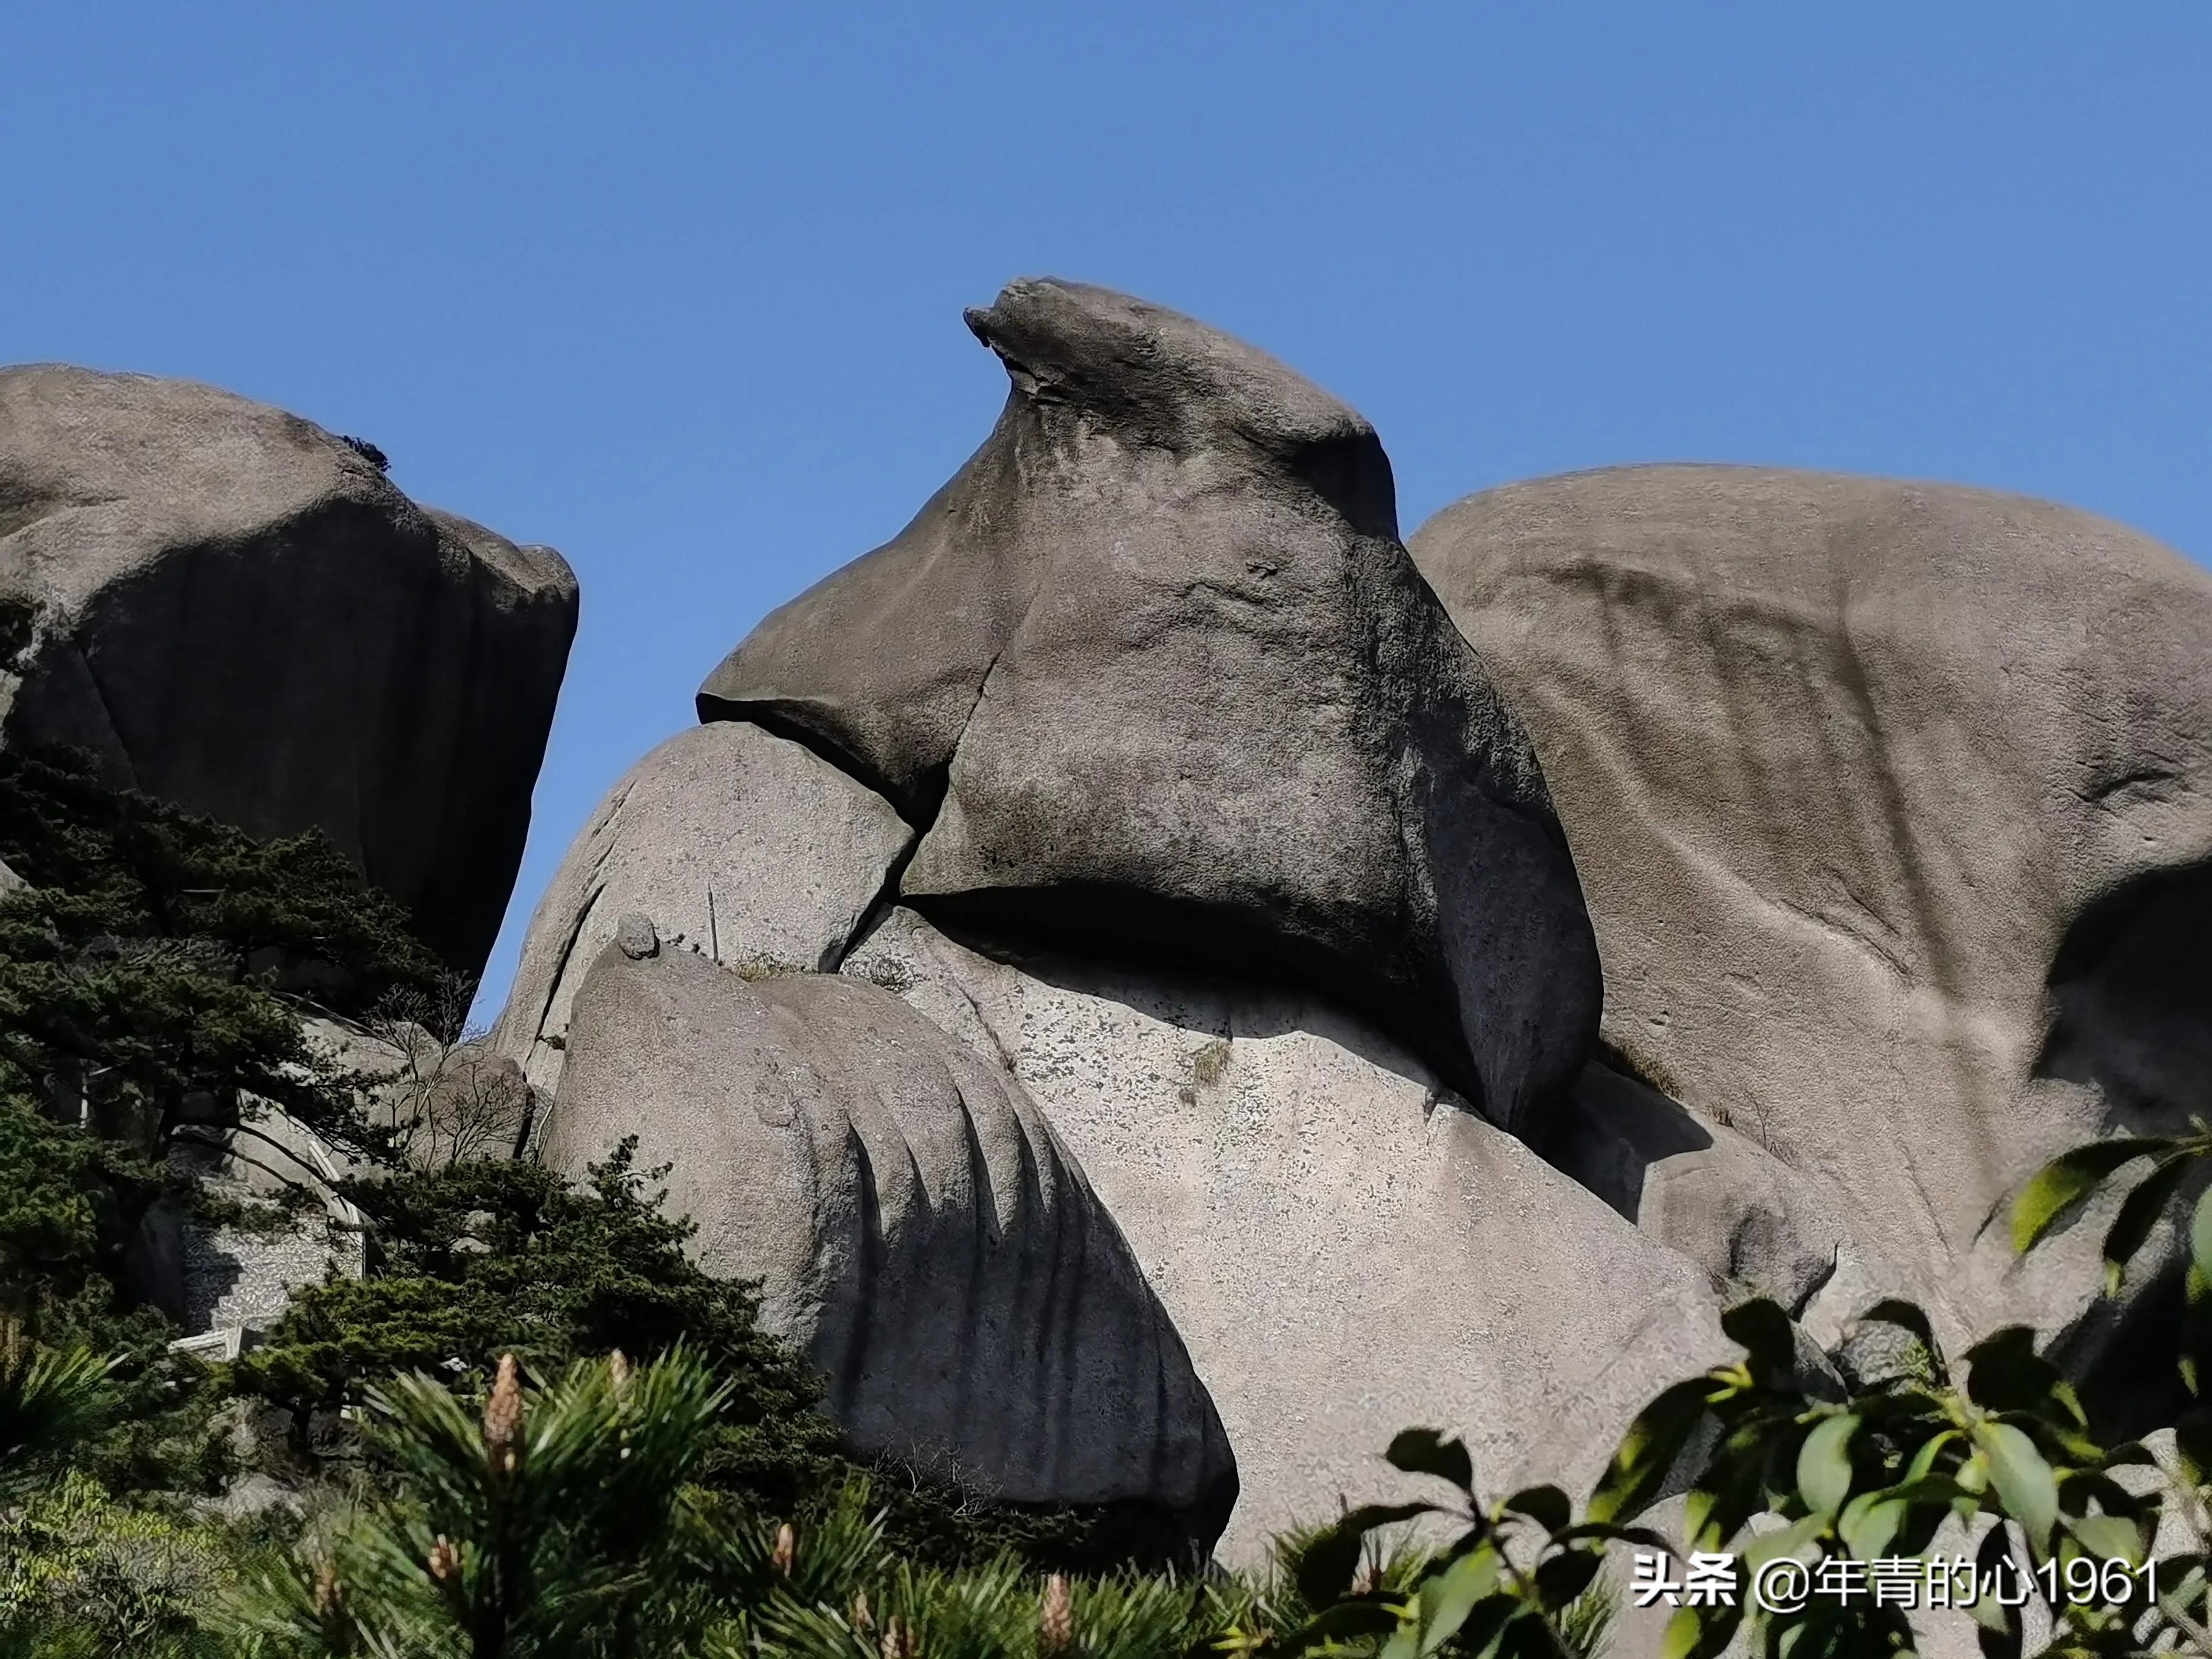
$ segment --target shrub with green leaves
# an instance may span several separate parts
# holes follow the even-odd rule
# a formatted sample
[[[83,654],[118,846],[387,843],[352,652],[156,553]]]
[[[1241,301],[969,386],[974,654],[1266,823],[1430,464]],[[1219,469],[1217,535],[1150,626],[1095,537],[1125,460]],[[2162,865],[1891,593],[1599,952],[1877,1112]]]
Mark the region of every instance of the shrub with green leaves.
[[[347,1079],[307,1044],[289,983],[304,981],[334,1002],[367,1006],[392,988],[435,984],[447,970],[416,941],[404,910],[368,886],[327,838],[314,833],[270,842],[145,796],[103,786],[88,757],[52,754],[0,756],[0,856],[33,885],[0,898],[0,1091],[63,1109],[150,1156],[219,1127],[251,1134],[256,1102],[270,1102],[349,1152],[383,1155],[389,1138],[369,1127]]]
[[[109,1378],[111,1363],[83,1349],[47,1349],[30,1341],[19,1319],[0,1315],[0,1506],[20,1501],[54,1482],[78,1447],[118,1415],[120,1402]]]
[[[2173,1514],[2191,1538],[2191,1547],[2158,1562],[2160,1601],[2147,1626],[2149,1634],[2177,1637],[2212,1653],[2212,1402],[2205,1395],[2212,1382],[2212,1188],[2206,1188],[2189,1208],[2184,1307],[2176,1335],[2179,1371],[2189,1401],[2174,1422],[2174,1466],[2161,1470]],[[2089,1199],[2141,1164],[2145,1166],[2110,1221],[2101,1246],[2107,1296],[2119,1294],[2127,1268],[2150,1241],[2160,1223],[2175,1209],[2192,1180],[2201,1181],[2212,1166],[2212,1127],[2196,1118],[2189,1136],[2115,1138],[2073,1149],[2039,1171],[2016,1199],[2011,1218],[2014,1244],[2023,1254],[2051,1237],[2079,1213]]]
[[[223,1647],[201,1624],[202,1615],[234,1576],[243,1549],[223,1528],[159,1507],[119,1502],[92,1479],[72,1471],[0,1514],[0,1659],[216,1659]]]
[[[2077,1558],[2143,1563],[2155,1531],[2157,1503],[2123,1486],[2113,1471],[2150,1462],[2140,1445],[2105,1448],[2094,1438],[2071,1387],[2021,1327],[1999,1331],[1968,1352],[1966,1383],[1959,1386],[1921,1309],[1900,1299],[1877,1304],[1857,1322],[1861,1338],[1885,1336],[1886,1362],[1850,1384],[1806,1361],[1786,1313],[1764,1299],[1731,1309],[1723,1322],[1746,1356],[1662,1392],[1637,1419],[1591,1499],[1594,1516],[1625,1519],[1648,1508],[1686,1462],[1692,1463],[1685,1526],[1690,1551],[1735,1551],[1745,1591],[1765,1564],[1786,1556],[1818,1562],[1921,1561],[1944,1528],[1955,1548],[1972,1538],[1983,1573],[2014,1574],[2014,1551],[2062,1569]],[[1674,1616],[1670,1653],[1717,1655],[1747,1622],[1761,1650],[1793,1658],[1898,1652],[1913,1641],[1904,1611],[1871,1597],[1811,1596],[1800,1613],[1762,1613],[1742,1592],[1732,1606],[1683,1607]],[[2132,1651],[2142,1581],[2114,1601],[2048,1598],[2063,1651]],[[1984,1594],[1971,1603],[1989,1653],[2019,1652],[2021,1610]]]
[[[1453,1491],[1452,1499],[1362,1506],[1302,1542],[1288,1557],[1301,1621],[1285,1626],[1279,1603],[1260,1602],[1220,1644],[1226,1650],[1273,1656],[1352,1652],[1401,1659],[1449,1655],[1485,1659],[1583,1659],[1601,1645],[1611,1615],[1611,1593],[1598,1582],[1608,1543],[1627,1540],[1664,1550],[1668,1542],[1656,1533],[1604,1518],[1575,1520],[1573,1502],[1556,1486],[1533,1486],[1488,1504],[1478,1493],[1471,1457],[1462,1442],[1427,1429],[1411,1429],[1396,1436],[1385,1455],[1393,1468],[1442,1481]],[[1449,1524],[1455,1535],[1434,1550],[1388,1543],[1390,1534],[1410,1524]]]

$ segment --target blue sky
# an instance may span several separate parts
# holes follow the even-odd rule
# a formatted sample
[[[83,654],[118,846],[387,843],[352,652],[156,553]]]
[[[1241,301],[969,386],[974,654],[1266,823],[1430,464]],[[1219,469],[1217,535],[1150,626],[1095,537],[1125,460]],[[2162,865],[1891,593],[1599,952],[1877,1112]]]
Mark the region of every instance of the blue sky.
[[[211,380],[380,444],[410,493],[565,551],[582,580],[585,617],[538,797],[531,850],[486,990],[502,988],[526,914],[589,807],[636,756],[689,720],[696,683],[765,611],[896,531],[983,436],[1004,380],[958,318],[1016,274],[1058,274],[1122,288],[1200,316],[1269,349],[1367,413],[1394,457],[1406,530],[1460,494],[1522,476],[1655,458],[1751,460],[1951,479],[2025,490],[2102,512],[2212,557],[2212,5],[1988,4],[1054,5],[115,6],[24,2],[0,26],[0,361],[58,359]]]

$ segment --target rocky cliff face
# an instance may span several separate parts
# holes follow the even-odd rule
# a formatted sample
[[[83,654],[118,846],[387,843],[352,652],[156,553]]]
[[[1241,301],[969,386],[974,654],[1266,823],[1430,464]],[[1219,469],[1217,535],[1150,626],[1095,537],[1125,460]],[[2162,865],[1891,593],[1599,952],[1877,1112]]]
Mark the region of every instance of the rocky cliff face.
[[[2063,1250],[2023,1271],[1988,1224],[2021,1176],[2054,1151],[2114,1124],[2160,1125],[2203,1103],[2212,723],[2212,581],[2142,538],[2058,507],[1966,490],[1735,469],[1638,468],[1515,487],[1463,501],[1400,547],[1387,459],[1359,417],[1251,349],[1155,307],[1066,283],[1019,283],[968,320],[1013,382],[996,430],[904,532],[769,617],[705,683],[702,720],[617,787],[542,906],[499,1045],[559,1096],[545,1150],[566,1164],[629,1131],[659,1134],[702,1216],[781,1217],[715,1232],[720,1265],[841,1312],[786,1316],[832,1363],[869,1329],[935,1352],[1064,1341],[1082,1360],[1063,1382],[1002,1369],[1009,1423],[1091,1420],[1130,1326],[1036,1304],[988,1320],[950,1291],[977,1282],[969,1210],[897,1247],[908,1282],[945,1288],[931,1307],[821,1297],[817,1261],[846,1248],[848,1176],[778,1209],[748,1195],[788,1164],[758,1149],[759,1122],[789,1121],[790,1063],[725,1051],[754,1013],[640,1021],[595,989],[620,913],[635,908],[733,971],[688,972],[734,1010],[832,975],[885,990],[927,1023],[930,1062],[969,1082],[901,1095],[909,1144],[974,1147],[969,1089],[1001,1099],[1115,1228],[1224,1430],[1243,1491],[1224,1548],[1249,1560],[1271,1533],[1376,1486],[1375,1450],[1417,1420],[1462,1430],[1495,1476],[1587,1479],[1637,1403],[1722,1351],[1717,1310],[1749,1291],[1774,1295],[1824,1344],[1881,1293],[1922,1297],[1954,1338],[2027,1316],[2086,1366],[2113,1334],[2088,1301],[2097,1276]],[[1212,1455],[1139,1410],[1117,1431],[1165,1494]],[[947,1423],[936,1382],[842,1405],[855,1424]],[[1041,1491],[1035,1458],[967,1425],[949,1437],[979,1471]],[[877,1066],[912,1041],[841,1027]]]
[[[200,385],[41,365],[0,370],[0,743],[72,744],[99,755],[114,784],[137,787],[265,836],[320,827],[381,887],[414,908],[426,938],[460,969],[479,969],[495,935],[522,853],[535,781],[577,617],[577,587],[561,556],[408,501],[367,453],[296,416]]]
[[[904,532],[768,618],[706,682],[700,730],[672,741],[615,789],[542,904],[497,1044],[557,1094],[543,1150],[566,1168],[631,1132],[672,1158],[719,1266],[766,1279],[770,1314],[837,1378],[854,1351],[969,1355],[866,1374],[838,1403],[872,1444],[926,1443],[1010,1494],[1085,1495],[1037,1462],[1073,1425],[1098,1425],[1132,1491],[1188,1510],[1231,1449],[1243,1490],[1227,1547],[1243,1555],[1371,1481],[1376,1452],[1406,1422],[1445,1413],[1505,1464],[1594,1474],[1608,1433],[1653,1385],[1721,1352],[1706,1276],[1527,1150],[1555,1132],[1594,1040],[1600,987],[1577,882],[1528,737],[1398,543],[1389,463],[1364,420],[1269,359],[1191,320],[1099,289],[1024,282],[968,321],[1007,368],[1009,403],[985,446]],[[820,1291],[820,1260],[845,1261],[851,1204],[894,1201],[882,1182],[971,1182],[1005,1109],[1041,1152],[1023,1156],[1102,1211],[1133,1275],[1177,1340],[1135,1336],[1127,1289],[1085,1311],[1085,1278],[1043,1303],[986,1293],[967,1200],[883,1243],[908,1295]],[[919,1017],[957,1090],[838,1084],[833,1108],[791,1107],[789,1060],[726,1046],[760,998],[818,1033],[796,1005],[823,975]],[[905,1146],[947,1148],[802,1181],[757,1124],[854,1122],[851,1101],[894,1098]],[[629,910],[724,966],[686,969],[724,1012],[645,1017],[607,943]],[[1040,1213],[1003,1214],[992,1268],[1064,1250]],[[1159,1376],[1170,1412],[1131,1404],[1130,1365]],[[875,1028],[843,1024],[841,1042],[895,1061]],[[1065,1363],[1024,1370],[1018,1356],[1058,1351]]]
[[[1623,1223],[1602,1202],[1468,1107],[1407,1047],[1310,989],[1236,976],[1101,960],[1078,949],[988,955],[961,945],[902,907],[849,957],[843,972],[884,985],[1022,1084],[1083,1165],[1095,1194],[1124,1230],[1219,1408],[1244,1489],[1221,1547],[1231,1559],[1258,1560],[1273,1535],[1376,1492],[1387,1476],[1377,1455],[1400,1427],[1444,1422],[1464,1434],[1488,1479],[1594,1480],[1629,1416],[1661,1385],[1723,1355],[1711,1282],[1692,1261]]]
[[[2022,1317],[2056,1329],[2089,1312],[2097,1275],[2062,1252],[2017,1264],[1993,1218],[2020,1181],[2048,1157],[2107,1127],[2172,1128],[2208,1105],[2212,1051],[2212,576],[2124,527],[2048,503],[1980,490],[1743,467],[1629,467],[1510,486],[1453,506],[1413,538],[1413,556],[1532,730],[1575,853],[1606,968],[1605,1035],[1616,1052],[1707,1125],[1754,1143],[1799,1191],[1771,1234],[1832,1237],[1844,1258],[1928,1299],[1954,1336]]]
[[[1822,1346],[1879,1294],[1918,1297],[1952,1340],[2027,1318],[2077,1370],[2154,1410],[2095,1291],[2091,1227],[2023,1267],[1990,1224],[2025,1173],[2075,1140],[2203,1112],[2212,1057],[2212,577],[2126,530],[2046,504],[1966,489],[1737,468],[1631,468],[1515,486],[1460,502],[1401,546],[1387,459],[1359,416],[1250,348],[1157,307],[1070,283],[1018,282],[968,320],[1012,383],[984,446],[901,534],[767,618],[705,682],[696,725],[646,756],[603,802],[538,907],[508,1007],[469,1074],[495,1079],[531,1152],[574,1172],[635,1134],[715,1271],[763,1281],[765,1319],[812,1353],[854,1439],[1021,1499],[1147,1504],[1235,1559],[1379,1486],[1378,1449],[1416,1421],[1466,1433],[1488,1478],[1588,1481],[1635,1405],[1723,1352],[1717,1311],[1749,1291],[1775,1296]],[[118,777],[265,831],[320,825],[476,961],[506,897],[575,602],[559,559],[407,502],[368,456],[300,421],[203,388],[47,368],[0,373],[0,738],[91,746]]]
[[[1119,1229],[1020,1080],[866,979],[811,974],[743,977],[696,953],[662,950],[652,924],[634,915],[586,974],[574,1006],[568,1062],[542,1145],[560,1168],[584,1168],[634,1134],[647,1165],[671,1164],[670,1206],[698,1223],[698,1259],[713,1272],[763,1279],[763,1322],[806,1349],[828,1380],[827,1402],[856,1445],[947,1476],[978,1480],[1009,1500],[1149,1504],[1180,1518],[1183,1531],[1211,1544],[1236,1500],[1234,1463],[1214,1406]]]

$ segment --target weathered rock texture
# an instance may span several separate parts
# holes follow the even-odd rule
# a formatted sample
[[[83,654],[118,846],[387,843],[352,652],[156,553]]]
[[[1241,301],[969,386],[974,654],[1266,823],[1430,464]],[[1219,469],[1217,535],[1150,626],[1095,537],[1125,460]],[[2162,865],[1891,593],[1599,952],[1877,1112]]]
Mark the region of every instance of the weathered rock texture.
[[[1464,1432],[1487,1481],[1504,1491],[1519,1476],[1576,1484],[1594,1479],[1629,1418],[1652,1393],[1726,1353],[1707,1276],[1463,1106],[1407,1048],[1310,995],[1222,979],[1133,974],[1061,956],[1000,963],[963,948],[902,908],[851,955],[843,971],[892,988],[975,1052],[994,1054],[1075,1152],[1159,1294],[1223,1414],[1245,1491],[1222,1547],[1227,1559],[1256,1562],[1272,1534],[1389,1490],[1380,1452],[1399,1429],[1421,1422]]]
[[[1698,1116],[1648,1085],[1593,1061],[1571,1091],[1547,1151],[1553,1162],[1649,1235],[1703,1269],[1721,1303],[1762,1294],[1781,1304],[1825,1347],[1839,1340],[1850,1321],[1881,1295],[1919,1285],[1917,1277],[1870,1250],[1849,1226],[1849,1194],[1819,1171],[1795,1170],[1750,1137]]]
[[[100,755],[112,782],[137,787],[265,836],[324,829],[374,883],[412,907],[428,939],[459,966],[479,967],[495,934],[524,847],[531,799],[578,612],[575,582],[560,556],[410,502],[361,452],[299,417],[200,385],[41,365],[0,370],[0,742],[70,744]]]
[[[1583,1064],[1595,1022],[1599,981],[1576,880],[1527,739],[1398,544],[1392,475],[1374,432],[1358,415],[1253,349],[1177,314],[1095,289],[1040,281],[1016,283],[968,321],[1012,379],[1005,413],[981,450],[901,535],[775,612],[705,682],[702,718],[750,720],[794,734],[888,797],[924,833],[899,888],[903,900],[969,936],[1049,938],[1065,947],[1209,963],[1303,980],[1401,1030],[1499,1123],[1526,1129]]]
[[[669,1206],[698,1222],[697,1257],[711,1272],[763,1280],[763,1324],[803,1346],[829,1377],[829,1405],[858,1446],[966,1478],[1012,1499],[1087,1504],[1146,1500],[1181,1515],[1199,1544],[1210,1546],[1236,1496],[1234,1466],[1219,1421],[1179,1339],[1113,1223],[1020,1084],[878,988],[857,980],[805,973],[750,981],[697,955],[664,949],[642,916],[599,955],[574,1001],[566,1069],[543,1146],[548,1162],[576,1173],[634,1133],[646,1164],[672,1161]]]
[[[1413,556],[1532,731],[1583,876],[1606,970],[1605,1036],[1628,1063],[1687,1106],[1841,1194],[1861,1245],[1910,1271],[1961,1328],[2027,1314],[2051,1325],[2095,1280],[2078,1268],[2023,1275],[1986,1222],[2016,1182],[2046,1157],[2105,1127],[2166,1124],[2212,1095],[2212,579],[2168,550],[2113,524],[2045,502],[1959,488],[1738,467],[1624,468],[1510,486],[1459,502],[1413,538]]]
[[[532,917],[507,1005],[492,1039],[495,1051],[522,1065],[532,1085],[549,1097],[559,1081],[574,999],[582,975],[631,912],[653,918],[668,948],[702,951],[748,972],[834,969],[913,836],[886,802],[803,747],[745,723],[720,723],[687,729],[655,749],[610,791],[568,854]]]

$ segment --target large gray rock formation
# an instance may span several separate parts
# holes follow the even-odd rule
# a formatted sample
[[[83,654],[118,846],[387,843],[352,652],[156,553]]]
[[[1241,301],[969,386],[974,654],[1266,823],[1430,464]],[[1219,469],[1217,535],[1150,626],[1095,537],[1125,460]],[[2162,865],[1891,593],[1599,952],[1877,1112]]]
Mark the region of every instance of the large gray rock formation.
[[[763,1325],[800,1344],[828,1376],[828,1404],[856,1445],[970,1480],[1011,1500],[1153,1504],[1180,1516],[1196,1543],[1210,1547],[1236,1497],[1235,1465],[1207,1393],[1115,1224],[1020,1084],[883,991],[860,980],[801,973],[750,981],[697,955],[664,949],[647,919],[632,915],[590,968],[574,1004],[566,1068],[543,1145],[550,1164],[578,1173],[635,1133],[644,1164],[672,1163],[669,1207],[698,1223],[697,1257],[711,1272],[763,1280]]]
[[[1575,877],[1526,738],[1399,545],[1390,468],[1371,428],[1357,414],[1251,348],[1173,313],[1095,289],[1036,280],[1014,283],[968,322],[1005,363],[1013,386],[997,428],[901,535],[771,615],[705,683],[702,718],[750,720],[797,736],[885,795],[924,832],[899,887],[902,900],[972,937],[1026,936],[1300,978],[1405,1033],[1497,1122],[1528,1130],[1584,1060],[1595,1021],[1599,981]]]
[[[532,1085],[549,1097],[559,1083],[573,1004],[581,978],[631,912],[653,917],[670,948],[702,951],[748,972],[834,969],[912,840],[912,833],[882,799],[799,744],[739,722],[691,727],[658,746],[609,792],[567,855],[532,918],[507,1006],[491,1039],[495,1051],[524,1066]]]
[[[1413,555],[1532,730],[1582,874],[1606,968],[1605,1035],[1626,1066],[1839,1194],[1854,1237],[1912,1276],[1954,1332],[2020,1316],[2063,1324],[2094,1291],[2095,1275],[2057,1257],[2019,1269],[1989,1220],[2039,1161],[2105,1127],[2170,1124],[2212,1095],[2212,578],[2168,550],[2115,525],[2041,501],[1952,487],[1741,468],[1633,467],[1521,483],[1468,498],[1414,537]]]
[[[994,1054],[1076,1154],[1157,1290],[1222,1413],[1244,1490],[1221,1553],[1240,1565],[1261,1559],[1272,1536],[1389,1490],[1381,1450],[1401,1428],[1426,1423],[1464,1433],[1486,1480],[1503,1492],[1522,1478],[1581,1484],[1594,1480],[1629,1418],[1654,1392],[1727,1354],[1707,1274],[1680,1254],[1644,1235],[1517,1140],[1474,1115],[1403,1045],[1308,994],[1209,976],[1132,973],[1062,953],[1001,963],[964,948],[901,908],[850,956],[843,971],[890,988],[975,1052]]]
[[[578,611],[574,579],[551,549],[517,546],[478,525],[412,504],[362,453],[301,418],[202,385],[41,365],[0,370],[0,743],[74,744],[100,756],[111,780],[269,836],[320,827],[381,887],[411,906],[427,938],[459,967],[479,967],[495,934],[523,849],[531,799]]]

